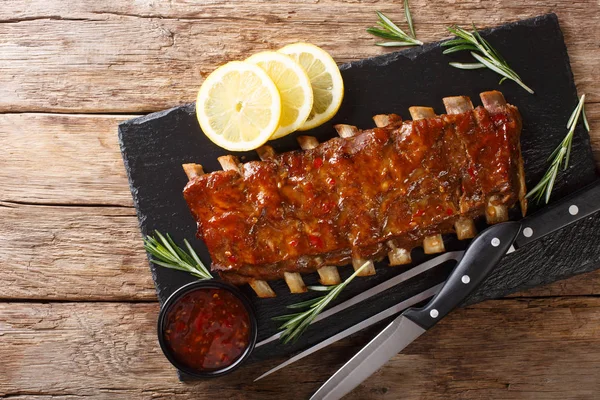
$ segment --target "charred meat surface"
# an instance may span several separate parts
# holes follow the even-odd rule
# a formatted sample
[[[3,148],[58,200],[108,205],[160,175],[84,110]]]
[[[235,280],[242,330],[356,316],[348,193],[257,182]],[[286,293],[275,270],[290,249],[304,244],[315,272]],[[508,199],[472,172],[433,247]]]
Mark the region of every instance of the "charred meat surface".
[[[308,150],[276,154],[263,161],[253,161],[240,165],[238,169],[191,176],[183,194],[198,225],[198,236],[205,241],[213,261],[212,268],[232,283],[241,284],[253,279],[269,280],[282,278],[285,272],[310,273],[323,266],[348,265],[352,259],[380,259],[388,253],[391,243],[400,248],[410,249],[419,245],[426,236],[454,232],[454,223],[461,217],[473,218],[484,215],[489,206],[512,207],[524,194],[520,148],[521,117],[516,107],[506,104],[500,91],[481,93],[483,105],[464,112],[402,122],[398,116],[387,116],[387,126],[362,131],[348,138],[335,138]]]

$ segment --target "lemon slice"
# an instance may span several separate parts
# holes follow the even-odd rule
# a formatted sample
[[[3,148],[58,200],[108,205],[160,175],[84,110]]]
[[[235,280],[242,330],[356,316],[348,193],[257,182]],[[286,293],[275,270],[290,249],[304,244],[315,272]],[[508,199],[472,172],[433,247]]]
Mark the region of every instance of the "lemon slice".
[[[310,79],[313,92],[313,107],[307,120],[298,130],[307,130],[318,126],[331,119],[339,109],[343,98],[344,92],[343,81],[338,66],[330,55],[322,49],[314,45],[306,43],[296,43],[281,48],[279,52],[286,54],[294,59],[306,72]]]
[[[281,97],[282,109],[279,127],[270,139],[275,139],[283,137],[301,127],[307,119],[313,106],[313,94],[310,80],[304,69],[291,58],[281,53],[270,51],[266,51],[254,55],[247,59],[246,62],[256,64],[266,72],[275,84]]]
[[[218,68],[209,75],[202,85],[197,96],[196,113],[202,130],[210,140],[219,146],[231,151],[246,151],[258,148],[266,142],[278,128],[281,114],[281,99],[277,88],[267,74],[259,67],[253,64],[239,61],[233,61]]]

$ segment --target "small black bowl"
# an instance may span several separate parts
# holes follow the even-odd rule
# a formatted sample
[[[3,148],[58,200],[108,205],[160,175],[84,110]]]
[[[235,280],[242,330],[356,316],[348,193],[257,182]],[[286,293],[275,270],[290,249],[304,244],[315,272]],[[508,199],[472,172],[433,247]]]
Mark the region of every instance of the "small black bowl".
[[[238,290],[235,286],[216,280],[203,280],[189,283],[183,286],[173,293],[162,306],[159,314],[157,327],[159,344],[167,359],[179,370],[191,376],[201,378],[217,377],[231,372],[241,365],[249,356],[254,348],[257,338],[257,321],[254,308],[249,299]],[[169,347],[166,342],[164,332],[167,321],[167,316],[172,306],[184,295],[190,292],[200,289],[223,289],[228,291],[238,298],[244,306],[248,314],[250,323],[249,338],[248,345],[243,353],[231,364],[221,369],[213,370],[197,370],[185,365],[178,361]]]

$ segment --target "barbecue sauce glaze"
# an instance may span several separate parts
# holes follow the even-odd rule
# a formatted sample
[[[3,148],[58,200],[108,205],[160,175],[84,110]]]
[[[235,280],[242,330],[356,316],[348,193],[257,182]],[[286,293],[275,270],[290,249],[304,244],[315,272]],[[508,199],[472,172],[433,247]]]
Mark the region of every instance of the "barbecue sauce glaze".
[[[184,189],[184,196],[198,224],[198,236],[204,239],[213,260],[213,269],[221,270],[221,276],[234,284],[242,284],[252,277],[258,279],[277,279],[284,271],[311,272],[324,265],[346,265],[355,257],[378,260],[385,256],[390,240],[398,247],[412,249],[427,235],[452,232],[454,223],[460,215],[472,218],[483,215],[488,199],[510,207],[516,202],[518,194],[518,163],[521,157],[519,143],[521,120],[517,108],[507,105],[492,113],[481,107],[465,113],[404,122],[397,115],[389,126],[364,131],[349,139],[334,138],[311,150],[286,152],[266,161],[251,161],[242,165],[241,174],[235,171],[218,171],[193,178]]]

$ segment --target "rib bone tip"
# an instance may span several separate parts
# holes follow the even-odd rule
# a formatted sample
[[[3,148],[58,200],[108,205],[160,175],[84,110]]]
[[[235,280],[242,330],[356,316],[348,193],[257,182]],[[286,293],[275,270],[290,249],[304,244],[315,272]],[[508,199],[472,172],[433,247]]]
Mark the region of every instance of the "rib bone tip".
[[[388,252],[389,264],[391,266],[396,266],[410,264],[412,261],[411,257],[411,253],[407,249],[394,247]]]
[[[425,254],[434,254],[444,252],[445,250],[443,239],[441,234],[438,234],[426,237],[423,241],[423,247]]]
[[[289,288],[291,293],[303,293],[307,291],[306,286],[300,274],[296,272],[284,272],[284,278]]]
[[[508,207],[503,204],[496,204],[499,200],[499,196],[492,196],[488,201],[485,212],[486,220],[487,224],[494,224],[507,221],[509,216],[508,213]]]
[[[473,219],[465,217],[460,217],[455,223],[455,229],[457,236],[458,240],[463,240],[473,238],[477,233],[475,225]]]
[[[302,135],[297,137],[297,140],[300,146],[303,150],[309,150],[317,147],[319,144],[318,140],[315,137],[311,136]]]
[[[486,208],[486,222],[491,225],[496,224],[502,222],[508,221],[508,208],[503,205],[489,205]]]
[[[323,266],[317,270],[320,277],[320,283],[323,285],[331,285],[340,284],[341,280],[337,267],[333,266]]]
[[[230,155],[227,155],[219,157],[217,159],[224,171],[235,171],[239,172],[240,170],[239,160],[237,157]]]
[[[263,280],[251,279],[249,284],[255,292],[259,298],[272,298],[277,297],[275,293],[267,282]]]
[[[260,159],[264,161],[272,158],[275,156],[275,152],[273,148],[268,145],[264,145],[256,149],[257,154],[258,154]]]
[[[188,180],[192,180],[194,177],[203,175],[204,173],[202,165],[193,163],[185,163],[187,164],[182,164],[182,167],[185,173],[188,178]]]
[[[522,215],[522,217],[525,217],[527,212],[528,202],[527,200],[524,196],[519,198],[520,207]]]
[[[412,106],[410,107],[409,108],[409,112],[413,120],[417,120],[436,117],[435,112],[431,107],[416,106]]]
[[[474,109],[471,99],[467,96],[452,96],[443,98],[443,102],[447,113],[450,114],[460,114]]]
[[[353,258],[352,260],[352,264],[355,271],[362,267],[365,263],[369,263],[368,264],[358,275],[359,276],[368,276],[375,275],[376,271],[372,260],[366,260],[358,258]]]
[[[347,138],[355,136],[359,131],[357,127],[352,125],[342,124],[338,124],[333,126],[336,130],[339,136],[343,138]]]
[[[386,114],[379,114],[374,116],[373,115],[373,120],[375,123],[376,127],[384,127],[388,126],[391,122],[391,120],[390,115]]]

